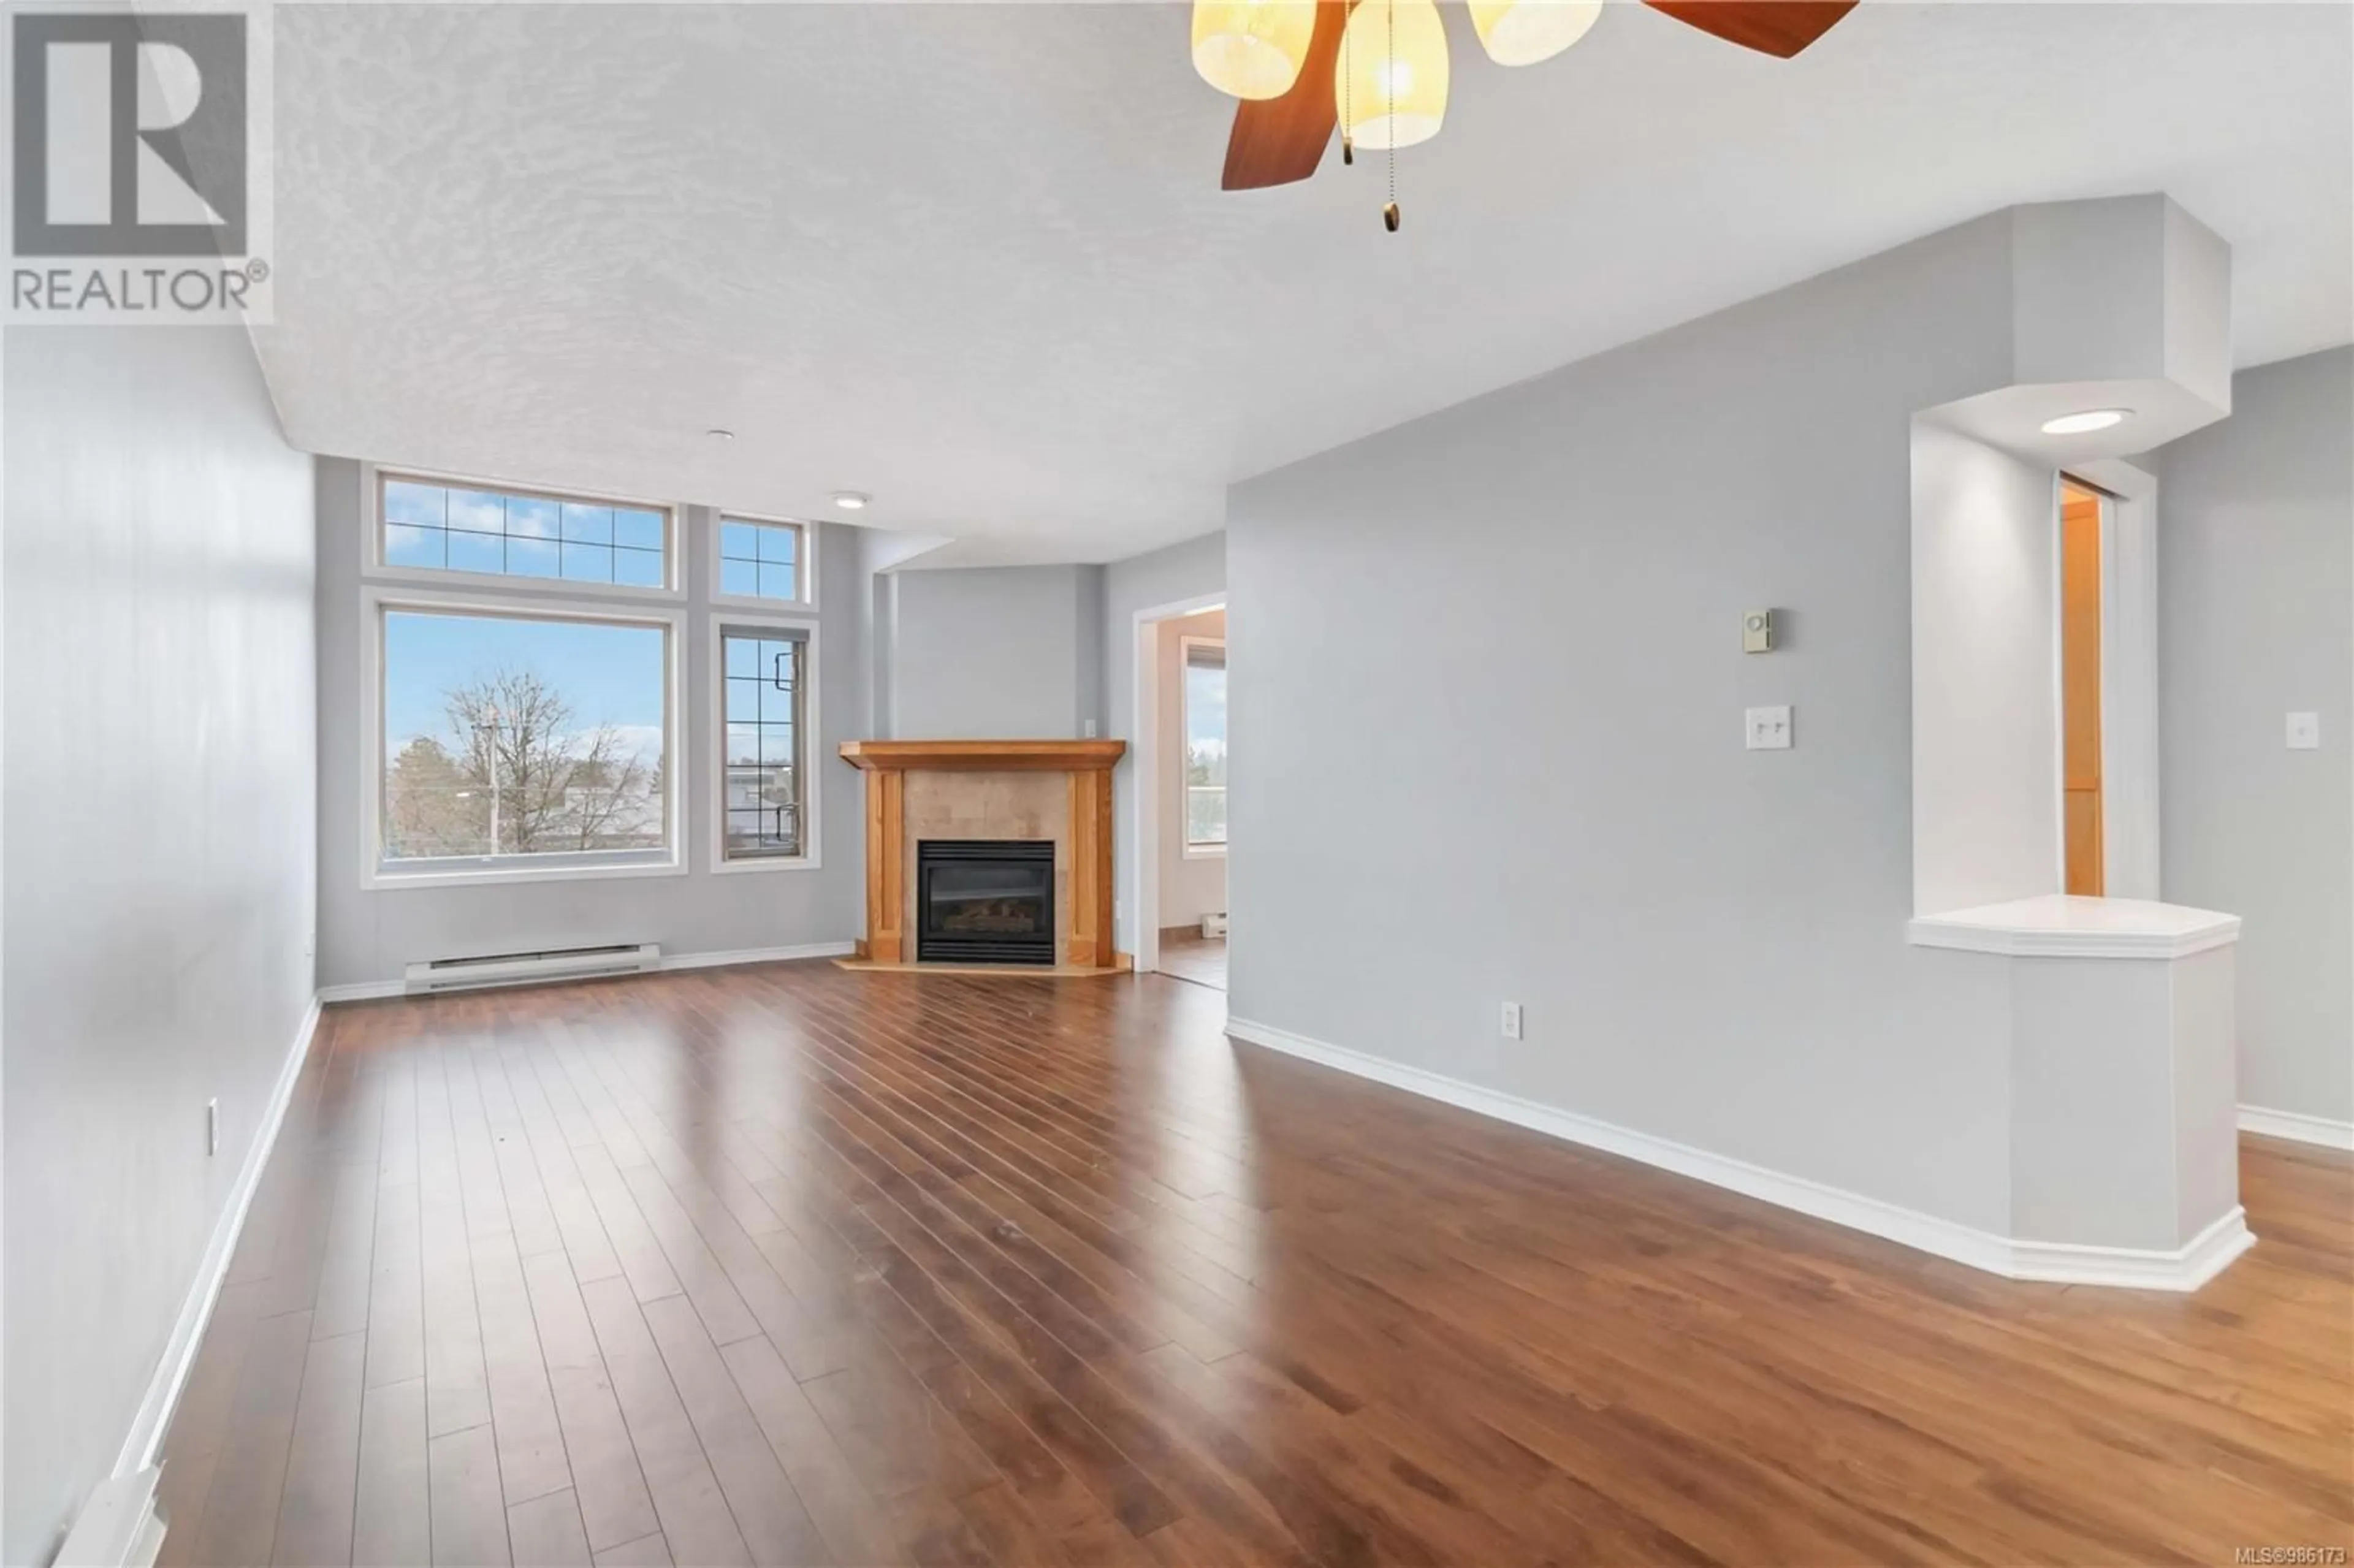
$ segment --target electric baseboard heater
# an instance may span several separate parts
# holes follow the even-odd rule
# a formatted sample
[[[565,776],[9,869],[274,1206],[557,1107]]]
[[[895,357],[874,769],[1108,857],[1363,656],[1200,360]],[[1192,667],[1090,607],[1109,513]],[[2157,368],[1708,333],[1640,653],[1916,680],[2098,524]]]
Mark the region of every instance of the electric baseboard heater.
[[[405,988],[412,994],[644,971],[660,967],[661,948],[656,943],[610,945],[446,959],[409,963],[405,969]]]

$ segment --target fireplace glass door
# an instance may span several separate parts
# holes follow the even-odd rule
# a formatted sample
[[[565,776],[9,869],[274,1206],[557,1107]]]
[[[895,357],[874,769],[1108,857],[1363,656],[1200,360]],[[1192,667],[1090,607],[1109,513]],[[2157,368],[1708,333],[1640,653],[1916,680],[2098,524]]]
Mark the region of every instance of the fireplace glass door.
[[[1055,964],[1055,852],[1052,841],[919,841],[917,847],[917,958],[923,962]]]

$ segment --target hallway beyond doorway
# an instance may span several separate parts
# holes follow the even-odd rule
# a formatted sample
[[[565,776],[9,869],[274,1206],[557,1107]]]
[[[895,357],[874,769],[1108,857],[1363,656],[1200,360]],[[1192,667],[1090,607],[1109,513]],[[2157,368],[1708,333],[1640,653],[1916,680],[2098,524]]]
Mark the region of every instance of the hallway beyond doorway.
[[[1227,989],[1227,946],[1225,938],[1204,938],[1194,927],[1169,927],[1161,934],[1160,970],[1174,978],[1223,991]]]

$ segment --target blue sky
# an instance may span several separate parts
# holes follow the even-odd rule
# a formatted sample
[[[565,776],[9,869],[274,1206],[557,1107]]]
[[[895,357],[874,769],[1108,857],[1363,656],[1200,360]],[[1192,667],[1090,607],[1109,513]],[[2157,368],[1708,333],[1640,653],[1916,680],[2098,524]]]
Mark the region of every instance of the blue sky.
[[[564,694],[582,731],[608,723],[627,731],[649,758],[660,752],[663,711],[664,666],[663,629],[553,620],[524,620],[394,610],[385,617],[385,728],[387,761],[409,739],[423,734],[451,744],[442,694],[504,668],[532,668]]]
[[[649,510],[437,486],[388,478],[384,486],[384,553],[387,565],[650,587],[663,586],[665,529],[662,514]]]
[[[1211,742],[1219,752],[1225,750],[1226,736],[1226,683],[1224,670],[1187,670],[1186,715],[1189,745]]]

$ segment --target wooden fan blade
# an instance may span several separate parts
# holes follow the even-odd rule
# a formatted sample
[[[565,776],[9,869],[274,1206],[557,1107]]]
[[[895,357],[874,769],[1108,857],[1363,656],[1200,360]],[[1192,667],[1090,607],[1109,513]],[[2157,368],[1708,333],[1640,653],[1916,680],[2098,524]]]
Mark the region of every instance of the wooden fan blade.
[[[1718,37],[1780,58],[1797,56],[1847,15],[1858,0],[1646,0],[1651,7]]]
[[[1300,74],[1289,91],[1278,98],[1239,102],[1224,165],[1222,188],[1229,191],[1272,186],[1304,180],[1317,170],[1338,121],[1333,93],[1335,64],[1352,0],[1320,0],[1315,28]]]

